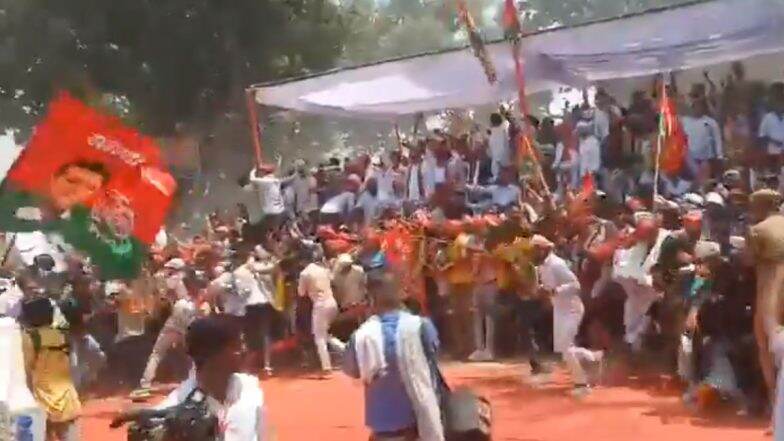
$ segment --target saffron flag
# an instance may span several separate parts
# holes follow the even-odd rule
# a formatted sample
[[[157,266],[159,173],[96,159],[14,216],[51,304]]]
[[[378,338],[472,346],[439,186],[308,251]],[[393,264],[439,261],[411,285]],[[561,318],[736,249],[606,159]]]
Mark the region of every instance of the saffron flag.
[[[461,22],[465,25],[471,47],[474,55],[479,61],[490,84],[495,84],[497,81],[497,72],[488,53],[479,31],[470,13],[464,0],[457,0],[458,15]]]
[[[592,174],[588,174],[583,177],[580,191],[578,193],[569,204],[568,213],[571,221],[580,221],[593,214],[593,205],[596,192],[596,187],[594,178]]]
[[[659,124],[659,133],[661,149],[659,153],[659,166],[662,171],[669,174],[676,174],[680,172],[685,161],[687,150],[687,143],[686,136],[677,115],[674,102],[669,96],[666,90],[663,89],[660,107]]]
[[[122,124],[117,118],[102,114],[63,92],[51,103],[46,117],[35,129],[33,137],[9,172],[0,200],[0,229],[19,233],[41,232],[52,242],[64,242],[88,257],[104,279],[128,279],[136,276],[148,246],[152,243],[164,220],[176,189],[176,183],[164,166],[160,150],[153,140]]]

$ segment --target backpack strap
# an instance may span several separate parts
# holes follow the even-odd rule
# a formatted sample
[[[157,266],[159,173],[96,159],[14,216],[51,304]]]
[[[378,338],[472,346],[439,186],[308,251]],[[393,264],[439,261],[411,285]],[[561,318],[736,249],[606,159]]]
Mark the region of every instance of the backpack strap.
[[[37,357],[40,351],[42,346],[40,333],[38,329],[34,328],[31,328],[26,331],[32,342],[35,356]]]
[[[63,352],[67,354],[70,350],[70,346],[67,341],[64,344],[55,346],[45,346],[42,344],[42,340],[40,332],[37,328],[30,328],[26,330],[32,342],[34,350],[35,358],[37,358],[39,354],[42,350],[55,351],[59,351]]]

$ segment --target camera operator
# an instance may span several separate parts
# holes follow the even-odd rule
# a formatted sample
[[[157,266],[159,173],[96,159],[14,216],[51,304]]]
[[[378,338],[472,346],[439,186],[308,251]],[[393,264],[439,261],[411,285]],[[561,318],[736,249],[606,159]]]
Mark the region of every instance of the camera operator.
[[[265,410],[264,395],[255,376],[240,373],[242,364],[243,346],[240,331],[234,319],[224,316],[210,316],[195,320],[189,327],[186,337],[188,352],[195,366],[195,372],[156,407],[157,410],[172,409],[175,418],[179,407],[191,400],[197,390],[207,397],[201,402],[206,404],[205,412],[200,412],[198,420],[189,423],[185,429],[174,425],[166,427],[166,439],[185,439],[195,441],[203,440],[190,433],[169,433],[169,431],[185,431],[194,430],[201,433],[214,432],[201,430],[200,424],[213,424],[210,420],[217,419],[214,439],[225,441],[269,441]],[[111,423],[115,427],[125,422],[144,418],[145,410],[136,410],[123,413]]]

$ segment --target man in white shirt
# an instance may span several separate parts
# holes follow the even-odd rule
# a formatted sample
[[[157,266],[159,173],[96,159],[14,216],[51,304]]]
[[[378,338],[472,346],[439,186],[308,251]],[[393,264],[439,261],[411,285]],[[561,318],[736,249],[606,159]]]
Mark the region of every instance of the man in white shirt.
[[[614,104],[614,99],[603,89],[598,89],[595,98],[596,108],[594,112],[595,133],[601,145],[604,146],[607,139],[609,137],[611,124],[613,120],[621,117],[621,112],[617,105]]]
[[[292,181],[295,175],[282,179],[277,177],[275,174],[276,167],[270,164],[265,164],[252,170],[249,177],[250,185],[254,186],[259,195],[262,217],[261,221],[266,228],[273,229],[280,225],[283,220],[286,208],[282,187]]]
[[[590,174],[596,176],[602,167],[601,153],[602,154],[600,141],[596,136],[595,123],[593,118],[580,120],[577,124],[575,128],[579,142],[578,146],[579,164],[579,176],[582,178]]]
[[[371,170],[369,170],[365,184],[367,186],[368,181],[373,178],[376,182],[377,190],[377,197],[380,202],[385,202],[394,198],[394,182],[398,176],[398,172],[393,166],[391,159],[386,161],[379,158],[374,158]]]
[[[249,295],[245,302],[244,329],[245,342],[248,349],[247,369],[253,374],[261,366],[267,375],[272,375],[271,358],[271,327],[275,312],[273,305],[275,284],[273,276],[278,264],[278,259],[258,244],[246,262],[235,270],[236,279],[241,289],[245,284],[249,291]]]
[[[333,266],[333,278],[334,294],[340,309],[344,310],[366,302],[367,294],[367,287],[366,285],[367,277],[362,266],[354,262],[352,256],[348,254],[342,254],[337,257]]]
[[[666,230],[660,229],[652,214],[641,212],[636,215],[636,223],[634,232],[635,244],[630,248],[617,250],[614,256],[613,279],[622,286],[627,296],[624,305],[624,321],[625,333],[624,340],[635,351],[640,349],[642,344],[642,338],[650,323],[647,314],[652,305],[662,294],[654,288],[651,270],[658,260],[661,245],[668,234]]]
[[[24,294],[12,276],[7,278],[0,276],[0,317],[11,317],[16,319],[21,316],[21,308]]]
[[[365,190],[360,194],[355,207],[361,211],[364,225],[366,227],[373,225],[380,215],[380,208],[381,200],[376,179],[372,177],[365,182]]]
[[[514,182],[515,172],[511,167],[506,167],[501,172],[497,184],[488,186],[468,186],[469,191],[491,196],[491,204],[502,210],[506,210],[512,208],[520,206],[522,193],[520,187]]]
[[[409,159],[410,163],[407,170],[405,189],[405,199],[414,204],[422,203],[426,200],[425,181],[425,173],[423,161],[423,151],[418,147],[411,148]]]
[[[498,178],[501,168],[512,165],[512,150],[510,145],[509,128],[509,122],[505,120],[500,113],[493,113],[490,117],[491,127],[489,131],[489,151],[492,162],[492,173],[494,178]]]
[[[534,262],[537,267],[537,274],[541,294],[551,298],[553,306],[553,341],[554,351],[562,355],[563,360],[571,371],[575,395],[582,395],[588,392],[590,387],[589,380],[584,368],[584,363],[597,363],[603,360],[604,351],[594,351],[576,346],[575,341],[584,313],[584,308],[580,295],[581,286],[576,276],[569,267],[567,262],[553,252],[554,244],[544,237],[536,234],[531,240],[534,250]]]
[[[294,195],[294,204],[295,212],[298,216],[312,219],[314,213],[318,211],[318,184],[316,179],[307,169],[307,163],[302,159],[298,159],[295,163],[295,168],[296,172],[291,183]]]
[[[329,335],[329,329],[338,314],[338,307],[332,291],[332,275],[324,260],[323,251],[317,246],[313,251],[312,262],[300,273],[298,285],[298,293],[300,297],[309,297],[313,303],[312,314],[312,331],[322,370],[322,379],[331,376],[332,366],[328,349],[328,344],[341,351],[345,348],[344,344],[337,339]]]
[[[188,353],[195,366],[195,371],[162,402],[154,408],[159,409],[166,409],[195,398],[195,394],[204,393],[208,410],[218,419],[218,439],[225,441],[269,441],[271,430],[267,419],[265,398],[256,376],[239,373],[242,363],[243,346],[241,337],[233,321],[223,316],[212,316],[195,320],[189,328],[185,339]],[[144,412],[137,410],[122,414],[111,423],[113,427],[134,419]]]
[[[337,227],[344,223],[348,223],[355,207],[356,199],[356,195],[361,186],[361,180],[358,175],[352,174],[347,179],[343,191],[327,200],[322,206],[320,210],[320,224],[330,224]]]
[[[692,115],[688,115],[681,118],[682,126],[687,138],[688,149],[687,156],[687,165],[700,184],[710,177],[711,171],[710,160],[723,159],[722,133],[718,123],[709,115],[707,102],[703,99],[698,99],[692,103]]]
[[[763,144],[767,149],[767,154],[772,156],[781,157],[784,153],[784,97],[777,96],[778,94],[772,93],[770,98],[771,106],[771,111],[764,116],[760,124],[759,131],[759,136]]]
[[[422,162],[422,169],[423,185],[425,200],[429,199],[435,192],[436,185],[445,181],[446,177],[444,168],[439,165],[436,156],[436,151],[440,145],[440,140],[430,138],[426,141]]]
[[[164,267],[165,273],[165,282],[178,296],[172,308],[171,314],[165,323],[157,338],[140,381],[140,387],[131,394],[132,398],[141,399],[149,397],[151,386],[157,372],[158,367],[168,351],[184,342],[185,335],[190,324],[197,317],[197,306],[194,297],[184,285],[185,269],[185,262],[180,258],[170,260]]]

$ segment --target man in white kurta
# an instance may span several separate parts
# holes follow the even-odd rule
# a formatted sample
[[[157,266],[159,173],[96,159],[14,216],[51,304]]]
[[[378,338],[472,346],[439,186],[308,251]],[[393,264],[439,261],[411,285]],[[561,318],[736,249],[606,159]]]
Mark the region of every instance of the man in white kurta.
[[[575,345],[575,341],[584,313],[584,306],[580,297],[580,284],[576,276],[569,267],[565,260],[553,253],[553,243],[542,236],[536,235],[532,239],[532,244],[536,251],[537,265],[537,274],[540,288],[551,296],[553,307],[553,341],[554,351],[561,354],[572,375],[575,388],[575,394],[582,394],[588,391],[589,383],[583,364],[587,362],[600,362],[603,358],[603,351],[592,351]]]
[[[298,292],[300,297],[308,296],[313,303],[312,314],[312,331],[317,352],[320,361],[323,377],[327,377],[331,374],[332,366],[328,346],[332,347],[339,351],[345,350],[345,345],[339,340],[329,334],[329,329],[338,314],[338,306],[332,291],[332,273],[324,260],[323,252],[320,248],[314,250],[312,261],[299,275]]]
[[[647,315],[653,303],[663,295],[654,287],[651,271],[658,259],[660,248],[665,238],[669,235],[669,231],[659,228],[652,214],[646,213],[638,213],[635,234],[637,241],[633,246],[627,249],[619,249],[614,256],[613,279],[622,286],[627,296],[624,306],[624,312],[625,342],[630,345],[632,349],[637,350],[641,348],[642,338],[648,327],[650,321]]]

